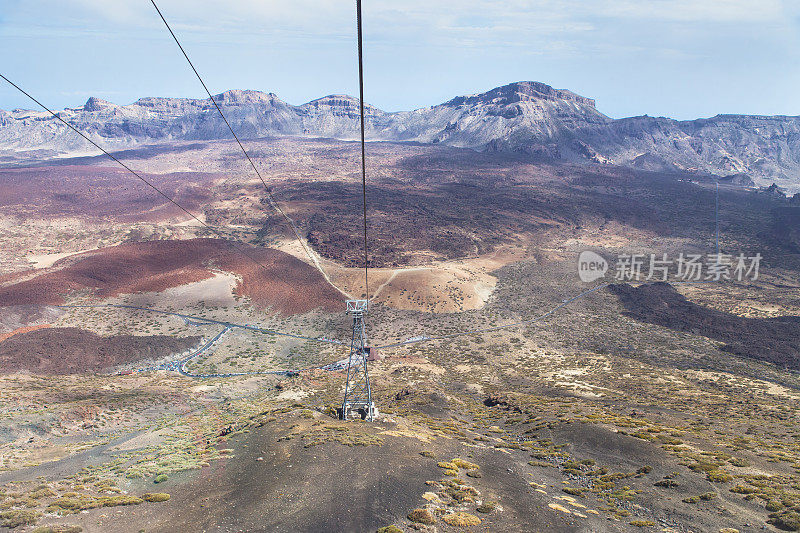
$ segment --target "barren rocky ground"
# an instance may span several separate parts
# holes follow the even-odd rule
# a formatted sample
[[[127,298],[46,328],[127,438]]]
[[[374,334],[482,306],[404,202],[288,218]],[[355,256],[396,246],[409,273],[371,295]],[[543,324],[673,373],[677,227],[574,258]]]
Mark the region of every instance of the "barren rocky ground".
[[[123,152],[126,161],[163,185],[208,223],[219,226],[268,268],[258,267],[98,157],[0,171],[2,186],[0,268],[0,517],[4,528],[19,531],[379,531],[529,531],[597,531],[740,532],[800,530],[799,347],[800,244],[791,223],[800,207],[775,194],[727,185],[720,187],[721,250],[763,255],[759,279],[705,284],[617,284],[612,266],[604,281],[615,283],[517,327],[385,349],[369,367],[380,416],[374,423],[337,421],[333,415],[342,395],[344,372],[319,368],[347,357],[347,347],[308,340],[320,337],[349,342],[350,328],[342,300],[364,294],[359,233],[358,146],[345,142],[285,138],[252,141],[252,154],[314,255],[310,260],[227,141],[195,142]],[[528,156],[409,144],[370,144],[371,307],[366,330],[372,345],[510,324],[540,316],[589,287],[577,278],[577,255],[588,248],[612,260],[620,253],[710,253],[714,252],[714,183],[689,174],[535,161]],[[179,375],[171,365],[220,333],[218,341],[186,365],[195,375],[297,370],[291,375],[269,374],[195,378]],[[226,327],[226,323],[250,324],[308,338],[291,338]]]

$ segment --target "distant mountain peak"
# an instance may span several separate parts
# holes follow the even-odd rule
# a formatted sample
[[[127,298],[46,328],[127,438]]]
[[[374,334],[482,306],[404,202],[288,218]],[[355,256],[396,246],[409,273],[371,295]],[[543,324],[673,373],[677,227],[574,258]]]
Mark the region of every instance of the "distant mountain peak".
[[[233,89],[212,96],[216,102],[223,103],[227,105],[270,103],[280,100],[275,93],[265,93],[260,91],[250,90],[242,90]]]
[[[332,94],[311,101],[301,106],[314,109],[336,109],[349,112],[360,112],[359,99],[345,94]],[[365,102],[365,112],[368,114],[379,114],[383,112],[379,109]]]
[[[595,100],[578,95],[568,90],[556,89],[549,85],[540,82],[530,81],[519,81],[495,88],[483,93],[457,97],[449,101],[444,105],[472,105],[481,104],[508,105],[518,102],[535,100],[554,101],[568,101],[595,108]]]
[[[83,108],[84,111],[91,112],[100,111],[105,109],[117,107],[116,104],[107,101],[93,96],[88,99],[84,105]]]

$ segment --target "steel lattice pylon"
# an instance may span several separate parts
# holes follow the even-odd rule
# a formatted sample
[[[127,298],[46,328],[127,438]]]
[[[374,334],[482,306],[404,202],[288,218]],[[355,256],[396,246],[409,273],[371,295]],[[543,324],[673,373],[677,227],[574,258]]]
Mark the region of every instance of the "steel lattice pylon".
[[[372,421],[377,412],[371,398],[371,390],[367,365],[370,350],[366,345],[366,338],[364,326],[364,317],[368,309],[368,300],[347,300],[346,305],[347,313],[353,315],[353,326],[351,346],[347,369],[347,380],[341,412],[341,418],[345,420],[357,417]]]

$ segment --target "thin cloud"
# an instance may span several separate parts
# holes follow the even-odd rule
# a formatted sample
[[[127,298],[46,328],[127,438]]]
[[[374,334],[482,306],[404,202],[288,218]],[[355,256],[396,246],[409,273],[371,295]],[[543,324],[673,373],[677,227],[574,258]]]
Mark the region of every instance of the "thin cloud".
[[[794,109],[796,100],[787,96],[797,80],[800,51],[800,2],[794,0],[406,0],[372,0],[364,3],[365,35],[374,103],[393,110],[437,103],[430,99],[517,79],[535,79],[600,96],[608,85],[620,86],[635,96],[618,102],[618,114],[627,113],[631,102],[649,100],[634,111],[649,112],[667,95],[683,108],[710,106],[680,92],[710,82],[708,100],[715,111],[720,87],[746,104],[752,92],[739,83],[757,69],[763,80],[750,79],[750,86],[769,83],[782,87],[776,108]],[[355,28],[354,4],[337,0],[234,0],[156,0],[174,29],[216,88],[246,86],[278,91],[287,100],[303,100],[329,92],[353,91],[351,70]],[[100,86],[101,76],[107,76],[109,92],[119,89],[126,99],[139,98],[141,92],[184,94],[193,87],[175,67],[180,60],[157,14],[147,0],[5,0],[0,18],[0,47],[29,47],[39,58],[92,56],[109,68],[94,74],[87,63],[82,74],[61,68],[60,79],[75,86]],[[11,56],[6,67],[50,83],[36,63]],[[125,77],[125,70],[150,73],[149,77]],[[608,89],[615,99],[622,92]],[[403,87],[398,96],[398,80],[402,80]]]

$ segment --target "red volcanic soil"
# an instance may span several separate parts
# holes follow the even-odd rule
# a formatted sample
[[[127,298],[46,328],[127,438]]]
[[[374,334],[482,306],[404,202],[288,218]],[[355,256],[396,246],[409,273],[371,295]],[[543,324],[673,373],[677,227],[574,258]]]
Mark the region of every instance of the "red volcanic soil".
[[[64,374],[94,372],[122,364],[129,363],[145,359],[158,359],[173,353],[180,353],[199,343],[200,337],[179,338],[167,336],[121,336],[103,337],[87,331],[76,328],[43,328],[14,335],[0,343],[0,367],[6,374],[24,370],[36,373],[53,374]]]
[[[0,342],[1,342],[15,335],[22,334],[34,331],[39,329],[51,327],[51,324],[41,324],[37,325],[21,327],[8,333],[0,334]]]
[[[20,216],[49,217],[67,216],[101,218],[114,218],[122,220],[157,221],[185,214],[125,169],[71,165],[0,170],[0,206],[6,213],[14,213]],[[193,210],[209,202],[208,184],[220,176],[216,174],[190,173],[173,173],[169,174],[141,174],[148,180],[187,209]]]
[[[125,244],[76,255],[57,261],[54,265],[29,279],[15,283],[16,275],[0,277],[0,306],[23,305],[57,305],[63,303],[65,295],[73,291],[87,291],[100,298],[139,292],[156,292],[213,277],[213,269],[235,273],[241,277],[236,293],[249,297],[258,307],[271,307],[285,314],[303,313],[321,307],[327,310],[338,310],[342,304],[342,295],[327,283],[317,270],[292,256],[274,249],[237,245],[259,262],[260,266],[232,248],[227,242],[216,239],[194,239],[179,241],[154,241]]]

